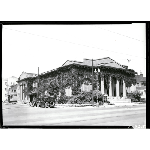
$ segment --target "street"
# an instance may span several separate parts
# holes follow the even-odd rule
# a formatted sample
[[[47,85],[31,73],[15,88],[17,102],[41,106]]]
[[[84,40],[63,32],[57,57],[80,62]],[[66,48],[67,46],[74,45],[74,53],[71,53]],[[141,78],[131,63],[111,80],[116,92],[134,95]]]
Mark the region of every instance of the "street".
[[[41,126],[90,126],[132,126],[135,128],[139,127],[144,128],[146,128],[146,104],[142,104],[134,106],[111,107],[87,107],[64,107],[46,108],[32,107],[28,105],[22,104],[14,104],[5,105],[3,104],[2,112],[3,114],[3,125],[6,126],[12,125],[19,126],[23,125],[26,126],[32,126],[32,125],[36,126],[40,125]]]

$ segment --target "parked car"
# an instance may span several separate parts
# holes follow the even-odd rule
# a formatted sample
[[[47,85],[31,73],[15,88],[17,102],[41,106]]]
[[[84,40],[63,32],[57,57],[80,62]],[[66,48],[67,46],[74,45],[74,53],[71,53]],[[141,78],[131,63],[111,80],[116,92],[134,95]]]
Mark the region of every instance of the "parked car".
[[[41,98],[36,98],[32,100],[34,101],[30,102],[30,106],[34,107],[37,106],[35,107],[49,108],[47,107],[53,108],[55,105],[56,97],[54,96],[48,96]]]

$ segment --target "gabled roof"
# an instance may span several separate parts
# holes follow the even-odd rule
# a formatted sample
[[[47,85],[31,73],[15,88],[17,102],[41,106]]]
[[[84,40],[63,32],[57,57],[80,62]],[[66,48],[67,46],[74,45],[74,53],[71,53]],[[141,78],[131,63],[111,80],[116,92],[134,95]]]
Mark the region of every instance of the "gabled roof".
[[[25,78],[32,77],[34,77],[38,74],[33,73],[29,73],[23,72],[22,73],[19,77],[20,81],[21,80]]]
[[[94,60],[93,62],[93,66],[107,66],[115,68],[119,68],[124,69],[126,68],[124,67],[123,66],[112,59],[108,57],[100,59],[98,59]],[[92,66],[92,60],[88,59],[84,59],[83,62],[74,61],[68,60],[61,66],[66,66],[72,64],[76,64],[83,65]]]
[[[17,88],[17,84],[13,85],[11,85],[11,89],[16,90]]]

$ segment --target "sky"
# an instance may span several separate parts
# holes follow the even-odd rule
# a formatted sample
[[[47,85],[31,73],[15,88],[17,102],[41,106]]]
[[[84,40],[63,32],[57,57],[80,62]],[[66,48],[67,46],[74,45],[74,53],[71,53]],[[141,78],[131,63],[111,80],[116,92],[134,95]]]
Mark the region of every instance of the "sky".
[[[40,73],[45,72],[57,68],[61,66],[68,60],[83,61],[84,58],[91,59],[98,59],[106,57],[110,57],[119,63],[123,65],[127,65],[129,69],[134,69],[139,75],[142,71],[144,77],[146,77],[146,29],[144,23],[135,23],[131,24],[127,24],[115,25],[111,24],[107,25],[94,25],[96,24],[90,25],[4,25],[2,31],[2,77],[7,78],[12,76],[19,77],[23,71],[29,73],[38,73],[38,66]]]

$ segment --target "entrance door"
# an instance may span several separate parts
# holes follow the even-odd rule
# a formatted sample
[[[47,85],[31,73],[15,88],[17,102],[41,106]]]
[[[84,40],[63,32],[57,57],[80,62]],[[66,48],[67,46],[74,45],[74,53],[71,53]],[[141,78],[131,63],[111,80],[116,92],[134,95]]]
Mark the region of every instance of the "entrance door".
[[[114,96],[116,96],[116,87],[114,87]]]
[[[33,95],[30,95],[30,102],[34,101],[33,100]]]

